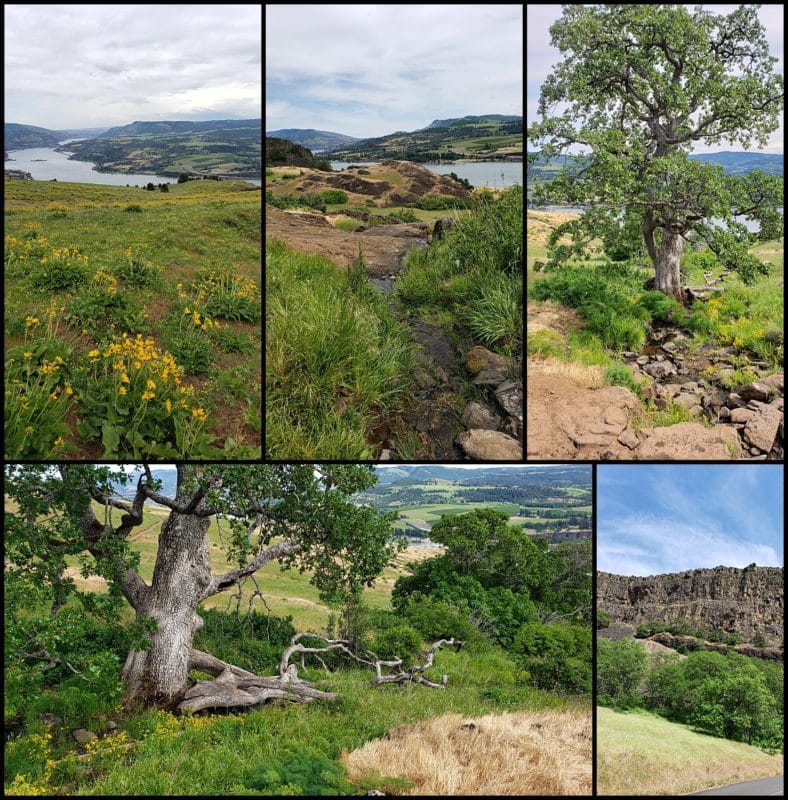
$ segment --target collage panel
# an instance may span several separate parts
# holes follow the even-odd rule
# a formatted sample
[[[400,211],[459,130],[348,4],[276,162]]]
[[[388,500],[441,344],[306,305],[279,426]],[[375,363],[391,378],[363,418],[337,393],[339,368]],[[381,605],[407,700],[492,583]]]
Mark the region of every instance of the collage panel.
[[[527,125],[527,384],[526,458],[567,461],[784,461],[784,278],[783,11],[777,6],[666,5],[649,4],[526,4]]]
[[[592,788],[591,642],[592,638],[591,473],[590,466],[279,464],[46,465],[9,463],[5,467],[5,793],[189,796],[405,794],[423,796],[589,796]]]
[[[307,460],[463,462],[522,461],[524,457],[523,376],[523,5],[460,5],[449,12],[439,4],[266,5],[266,407],[265,458],[272,461]],[[449,42],[472,42],[472,47],[449,46]],[[496,89],[490,95],[490,70]]]
[[[776,465],[603,465],[596,466],[596,788],[599,795],[783,795],[784,693],[784,467]]]
[[[5,58],[3,315],[4,319],[4,455],[7,460],[173,460],[259,461],[262,457],[262,6],[207,4],[186,13],[176,5],[46,5],[15,3],[4,6]],[[217,47],[203,46],[208,35]]]

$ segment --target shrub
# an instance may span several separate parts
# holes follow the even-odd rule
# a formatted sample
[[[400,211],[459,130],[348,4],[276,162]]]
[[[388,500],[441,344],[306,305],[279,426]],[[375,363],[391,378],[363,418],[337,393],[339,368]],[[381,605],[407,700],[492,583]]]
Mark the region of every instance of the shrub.
[[[342,766],[335,763],[317,750],[292,744],[290,754],[276,760],[265,762],[257,767],[252,774],[250,786],[265,795],[301,795],[310,796],[356,794],[355,788],[348,780]]]
[[[471,621],[469,613],[447,603],[428,596],[409,598],[403,608],[402,613],[409,623],[427,639],[433,641],[443,638],[449,638],[454,637],[465,642],[471,642],[479,639],[479,631]]]
[[[128,204],[124,209],[125,212],[142,213],[142,207],[137,204]]]
[[[29,273],[29,279],[32,286],[52,292],[70,290],[86,282],[90,274],[88,267],[88,259],[74,247],[51,248],[48,255],[41,256],[38,264],[33,265]]]
[[[399,625],[376,633],[372,641],[371,650],[384,659],[402,658],[404,668],[410,667],[414,663],[414,659],[420,650],[423,642],[421,635],[410,625]]]
[[[638,686],[645,673],[647,659],[645,649],[636,642],[625,639],[614,641],[606,639],[597,639],[597,669],[596,682],[598,702],[604,705],[631,706],[641,704],[641,699],[637,692]]]
[[[612,615],[608,612],[602,609],[597,609],[596,614],[596,627],[599,629],[608,628],[612,622]]]
[[[126,284],[138,288],[146,288],[156,286],[160,281],[160,272],[154,265],[138,256],[133,255],[131,247],[125,250],[125,257],[116,264],[113,271],[116,276],[122,278]]]
[[[622,386],[629,389],[640,397],[641,385],[635,378],[631,370],[628,366],[620,364],[616,364],[607,368],[606,375],[606,381],[611,385],[615,385]]]
[[[187,182],[190,180],[189,174],[185,172],[181,172],[178,177],[177,182],[179,184]]]
[[[197,271],[194,287],[200,297],[204,300],[206,313],[213,317],[253,323],[261,318],[261,298],[260,289],[256,283],[235,271],[227,269],[218,270],[209,268]]]
[[[343,204],[347,203],[348,197],[346,193],[340,190],[331,189],[321,192],[318,196],[321,203],[328,204]]]
[[[683,316],[683,307],[673,298],[661,292],[654,291],[650,291],[642,294],[638,300],[639,305],[646,309],[651,319],[662,322],[677,321]]]

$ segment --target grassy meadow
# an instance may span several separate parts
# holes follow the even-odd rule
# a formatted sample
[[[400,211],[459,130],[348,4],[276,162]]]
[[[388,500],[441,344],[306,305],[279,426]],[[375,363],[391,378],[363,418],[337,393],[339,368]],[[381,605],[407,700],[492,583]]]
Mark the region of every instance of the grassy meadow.
[[[73,688],[45,691],[26,712],[24,733],[6,744],[5,789],[7,794],[155,795],[318,794],[363,795],[373,788],[390,795],[455,793],[461,778],[462,788],[483,795],[591,794],[591,724],[588,698],[533,689],[523,666],[497,645],[484,641],[458,649],[440,649],[428,677],[450,676],[445,690],[416,685],[370,687],[370,669],[345,668],[328,673],[316,665],[300,673],[317,687],[341,695],[334,703],[272,704],[234,713],[174,716],[166,711],[125,709],[114,700]],[[256,573],[257,582],[273,615],[290,616],[297,630],[325,631],[332,609],[321,603],[306,574],[285,573],[272,563]],[[364,591],[364,602],[373,609],[389,609],[394,580],[407,572],[407,565],[441,551],[410,547],[396,556],[374,585]],[[152,575],[159,527],[168,512],[146,504],[143,523],[133,534],[132,547],[140,556],[139,574],[148,581]],[[244,645],[220,634],[205,646],[210,650],[223,641],[221,656],[246,667]],[[98,731],[109,717],[119,726],[80,749],[69,732],[80,726]],[[221,530],[214,519],[209,530],[213,571],[227,569]],[[81,591],[106,592],[102,579],[80,576],[77,559],[70,559],[70,571]],[[235,611],[234,592],[211,598],[204,606]],[[41,712],[55,712],[66,724],[54,726],[40,720]],[[241,606],[243,613],[254,586],[247,581]],[[264,611],[260,600],[253,607]]]
[[[245,182],[196,181],[170,185],[167,193],[124,187],[14,180],[5,183],[5,458],[255,458],[261,451],[261,195]]]
[[[783,755],[769,755],[754,746],[696,733],[689,726],[669,722],[660,717],[643,711],[623,713],[600,707],[597,711],[597,787],[600,794],[629,796],[648,795],[680,795],[715,787],[781,774],[783,770]]]

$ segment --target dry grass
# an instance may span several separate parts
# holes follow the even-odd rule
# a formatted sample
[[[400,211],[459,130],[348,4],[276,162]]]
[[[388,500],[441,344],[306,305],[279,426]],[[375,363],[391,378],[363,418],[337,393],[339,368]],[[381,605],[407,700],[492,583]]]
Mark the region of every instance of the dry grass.
[[[715,787],[782,774],[783,768],[783,755],[771,756],[752,746],[696,733],[686,726],[669,722],[653,715],[622,713],[599,707],[597,721],[597,776],[599,793],[610,795],[680,795]]]
[[[565,212],[541,212],[528,209],[527,212],[527,238],[529,244],[536,244],[545,245],[551,231],[559,225],[571,220],[579,218],[580,214]],[[569,237],[564,236],[558,242],[564,244],[569,244],[571,241]]]
[[[583,712],[542,711],[509,713],[471,718],[449,713],[415,725],[399,727],[343,757],[352,782],[376,772],[385,777],[408,778],[414,785],[403,793],[410,795],[541,795],[590,795],[592,787],[592,748],[590,715]]]
[[[531,376],[538,374],[563,377],[569,379],[581,388],[594,389],[601,388],[606,385],[604,368],[600,366],[586,366],[581,363],[572,361],[563,361],[551,357],[543,358],[531,357],[528,362],[528,371]]]

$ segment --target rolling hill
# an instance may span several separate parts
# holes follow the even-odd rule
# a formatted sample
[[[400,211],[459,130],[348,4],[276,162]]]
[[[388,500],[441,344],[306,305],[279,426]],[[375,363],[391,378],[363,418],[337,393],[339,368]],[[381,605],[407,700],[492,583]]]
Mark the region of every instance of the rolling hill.
[[[65,137],[62,132],[29,125],[10,123],[4,123],[4,147],[6,151],[11,150],[44,147],[54,147]]]
[[[386,136],[366,139],[330,151],[326,154],[337,160],[381,160],[394,158],[418,162],[443,160],[470,159],[484,160],[499,159],[521,160],[523,144],[522,127],[522,117],[504,117],[500,115],[487,115],[479,117],[468,116],[454,119],[435,120],[427,127],[411,132],[399,131]]]
[[[266,131],[266,137],[285,139],[314,151],[328,150],[359,141],[358,138],[343,134],[312,129],[282,129],[274,131]]]
[[[226,177],[261,178],[262,125],[260,120],[179,121],[137,121],[125,126],[111,128],[95,138],[66,145],[75,160],[94,162],[99,172],[146,173],[174,176],[184,172],[194,175],[213,175]]]

